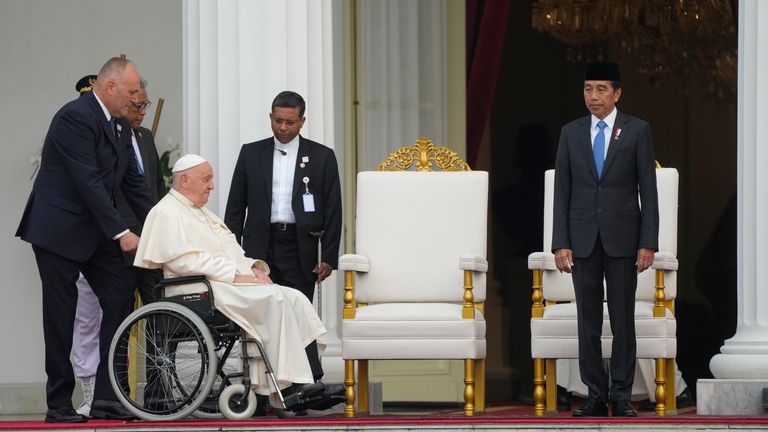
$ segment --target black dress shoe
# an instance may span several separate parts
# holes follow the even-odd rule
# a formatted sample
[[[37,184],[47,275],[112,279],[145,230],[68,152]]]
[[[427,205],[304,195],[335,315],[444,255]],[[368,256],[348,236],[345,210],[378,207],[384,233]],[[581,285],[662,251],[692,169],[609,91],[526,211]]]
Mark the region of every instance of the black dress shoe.
[[[690,388],[686,388],[681,394],[676,397],[676,405],[678,409],[683,408],[690,407],[695,405],[695,401],[691,392]],[[639,403],[639,411],[649,411],[647,412],[655,411],[656,403],[649,400],[645,400]]]
[[[257,407],[252,417],[263,417],[267,415],[269,404],[269,397],[265,395],[261,395],[257,394],[256,396],[257,400]]]
[[[627,400],[621,400],[612,402],[612,417],[636,417],[637,413],[631,403]]]
[[[584,403],[580,409],[576,409],[573,413],[573,417],[608,417],[608,411],[607,404],[595,398],[587,398]]]
[[[340,396],[345,396],[346,392],[346,387],[342,384],[326,384],[323,394],[323,397]]]
[[[94,400],[91,406],[90,416],[95,419],[112,420],[134,420],[138,418],[135,415],[129,411],[118,401],[98,400]]]
[[[63,408],[53,409],[49,409],[46,411],[45,420],[43,420],[47,423],[83,423],[87,421],[86,417],[77,413],[72,407],[65,407]]]

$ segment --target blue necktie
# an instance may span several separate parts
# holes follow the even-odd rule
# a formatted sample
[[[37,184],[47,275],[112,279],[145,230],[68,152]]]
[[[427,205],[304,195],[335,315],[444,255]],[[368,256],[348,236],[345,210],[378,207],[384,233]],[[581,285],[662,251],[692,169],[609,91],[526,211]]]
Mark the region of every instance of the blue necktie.
[[[116,123],[114,116],[113,118],[112,116],[108,122],[108,123],[113,134],[113,137],[116,137],[115,127]]]
[[[595,137],[593,145],[593,154],[598,178],[601,178],[604,161],[605,149],[605,142],[604,129],[608,126],[605,122],[601,120],[597,124],[599,131]]]

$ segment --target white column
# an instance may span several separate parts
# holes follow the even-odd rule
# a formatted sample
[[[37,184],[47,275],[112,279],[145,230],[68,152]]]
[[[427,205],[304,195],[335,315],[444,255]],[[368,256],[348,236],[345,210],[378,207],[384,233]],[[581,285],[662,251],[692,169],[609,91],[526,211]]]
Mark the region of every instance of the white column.
[[[765,264],[768,253],[768,148],[768,77],[768,27],[757,23],[768,21],[768,3],[756,0],[743,0],[739,2],[738,131],[738,280],[737,284],[738,302],[738,320],[736,334],[724,344],[719,355],[714,356],[710,363],[711,372],[718,379],[768,379],[768,268]]]
[[[338,153],[343,150],[340,140],[343,134],[334,127],[334,110],[341,101],[334,101],[336,82],[334,78],[333,21],[335,15],[331,0],[288,0],[284,1],[254,0],[185,0],[183,4],[184,52],[184,123],[183,152],[199,153],[211,162],[216,176],[216,187],[211,196],[207,207],[223,217],[234,166],[242,144],[258,140],[272,135],[268,116],[273,98],[282,90],[293,90],[304,96],[307,103],[306,122],[301,134],[335,149],[340,160],[344,157]],[[323,320],[329,332],[325,337],[326,349],[323,356],[327,382],[341,382],[343,373],[338,315],[342,289],[340,279],[335,274],[323,284]]]

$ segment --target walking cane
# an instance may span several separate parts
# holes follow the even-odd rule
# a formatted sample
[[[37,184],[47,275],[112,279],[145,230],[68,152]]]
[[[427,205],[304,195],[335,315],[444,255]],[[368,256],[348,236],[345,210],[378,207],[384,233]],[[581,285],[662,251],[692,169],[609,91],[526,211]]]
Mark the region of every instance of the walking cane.
[[[317,266],[319,270],[322,263],[322,237],[325,231],[316,231],[308,233],[313,237],[317,238],[318,242],[317,246],[318,250]],[[318,278],[316,282],[317,292],[317,310],[318,316],[322,319],[322,281]]]

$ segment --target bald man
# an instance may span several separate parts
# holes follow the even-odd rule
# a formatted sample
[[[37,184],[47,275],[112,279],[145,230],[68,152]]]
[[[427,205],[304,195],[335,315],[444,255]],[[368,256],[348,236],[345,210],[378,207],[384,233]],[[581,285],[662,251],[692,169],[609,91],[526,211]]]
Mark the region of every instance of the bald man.
[[[139,73],[133,62],[116,57],[107,61],[100,70],[91,92],[68,103],[55,114],[43,145],[41,165],[16,235],[32,245],[42,284],[43,326],[45,345],[46,392],[47,406],[45,421],[53,423],[77,423],[86,421],[86,417],[75,412],[71,401],[75,380],[70,358],[77,297],[76,282],[81,272],[89,282],[103,310],[100,339],[100,362],[97,372],[91,417],[105,419],[127,419],[133,417],[116,399],[108,375],[108,354],[111,340],[119,324],[132,310],[133,287],[121,253],[135,251],[140,238],[129,231],[128,226],[115,207],[115,196],[121,191],[137,216],[144,219],[152,205],[143,179],[138,172],[131,148],[130,125],[124,120],[138,102]]]

